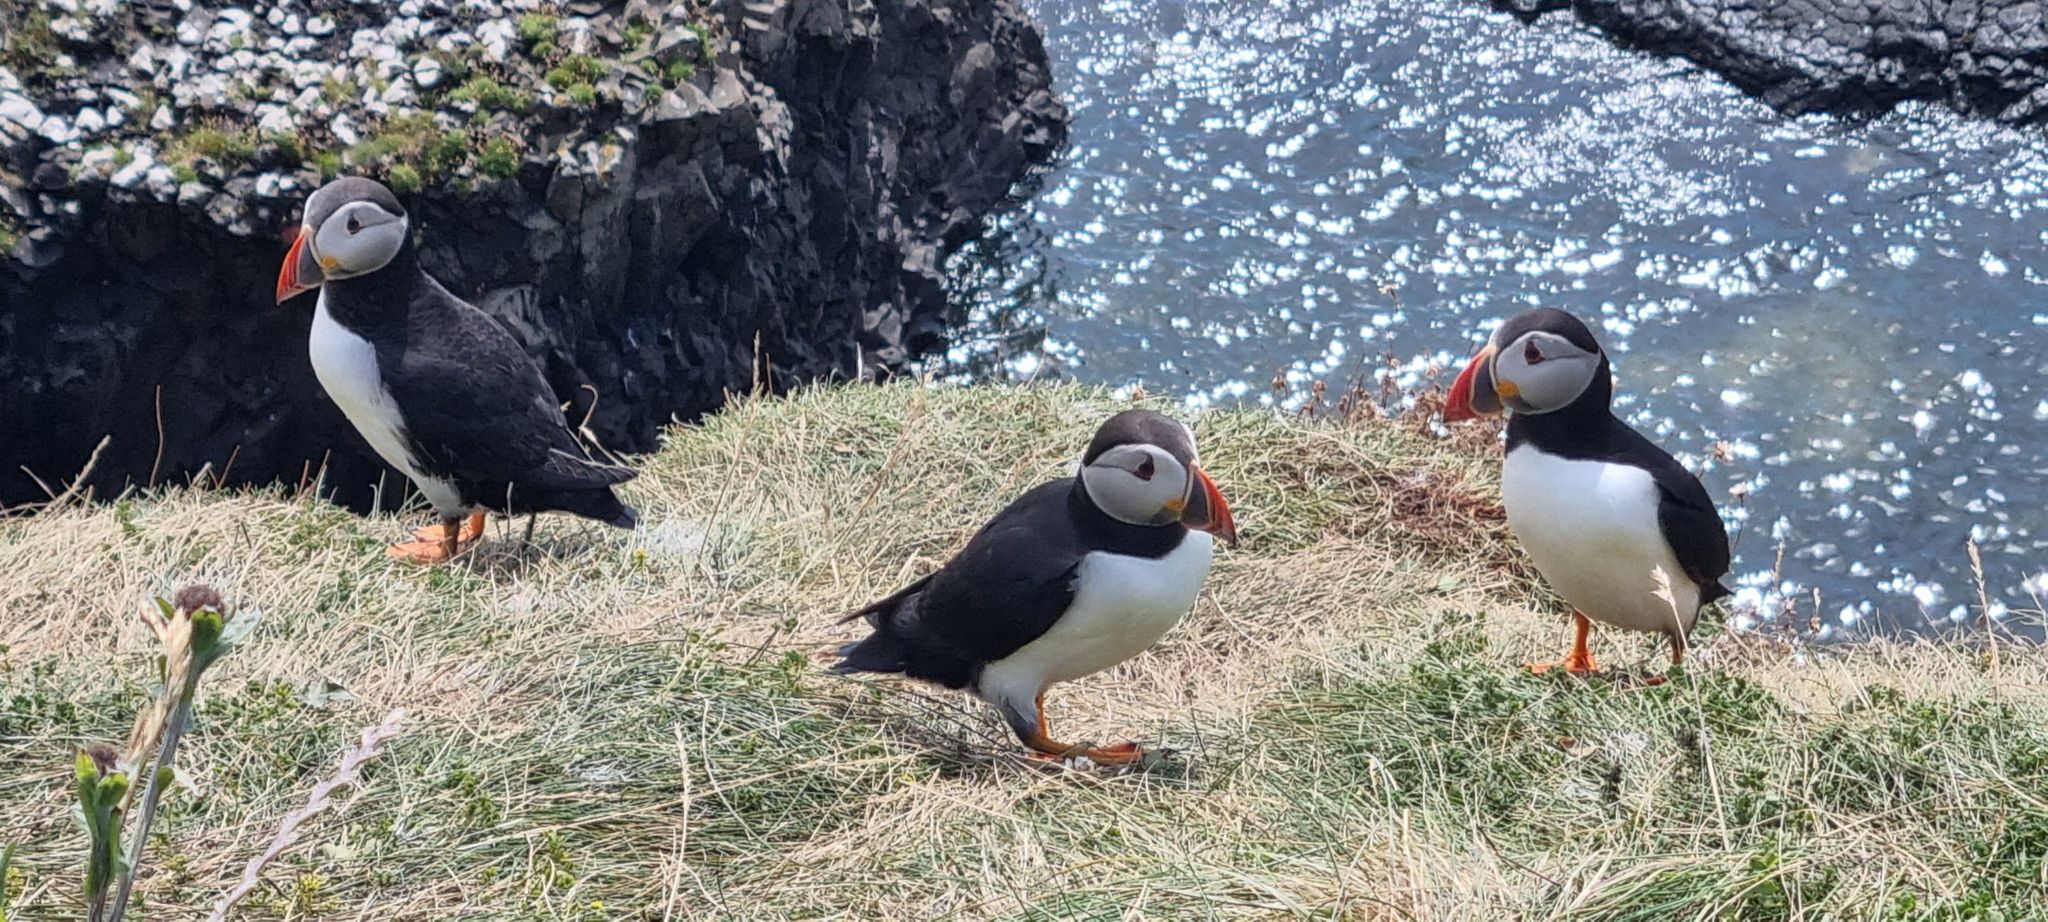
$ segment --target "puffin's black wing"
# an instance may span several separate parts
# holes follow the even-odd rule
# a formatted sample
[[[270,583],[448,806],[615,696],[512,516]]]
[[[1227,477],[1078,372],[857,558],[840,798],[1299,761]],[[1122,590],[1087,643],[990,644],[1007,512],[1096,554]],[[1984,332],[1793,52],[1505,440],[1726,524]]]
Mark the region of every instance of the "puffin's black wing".
[[[418,292],[408,322],[408,344],[398,355],[398,367],[385,376],[419,458],[432,472],[471,483],[510,484],[531,490],[568,491],[603,488],[632,478],[632,470],[591,460],[574,435],[536,365],[504,328],[478,309],[454,297],[427,276]]]
[[[1731,568],[1731,551],[1725,526],[1701,481],[1668,453],[1632,429],[1626,429],[1634,444],[1624,450],[1624,460],[1648,470],[1658,489],[1658,519],[1661,532],[1688,578],[1700,587],[1700,606],[1704,606],[1731,593],[1719,581]]]
[[[873,635],[843,649],[835,671],[899,672],[957,688],[972,683],[981,665],[1007,657],[1048,630],[1063,615],[1073,600],[1076,573],[1086,552],[1070,512],[1073,478],[1046,483],[1024,494],[983,527],[958,554],[937,571],[848,617],[865,617],[875,629]]]

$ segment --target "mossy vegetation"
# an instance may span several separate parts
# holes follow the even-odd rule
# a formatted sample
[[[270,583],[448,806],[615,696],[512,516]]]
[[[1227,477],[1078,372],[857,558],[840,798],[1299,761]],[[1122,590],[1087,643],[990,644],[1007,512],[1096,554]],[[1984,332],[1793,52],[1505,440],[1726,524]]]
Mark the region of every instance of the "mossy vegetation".
[[[1070,739],[1136,737],[1175,751],[1147,772],[1065,770],[1024,759],[1000,722],[970,700],[897,682],[826,675],[831,649],[858,633],[835,617],[931,569],[1012,496],[1065,470],[1097,422],[1129,402],[1080,387],[937,389],[904,384],[807,390],[789,399],[751,399],[670,435],[624,491],[644,516],[631,534],[549,517],[528,549],[510,526],[449,568],[392,565],[381,551],[418,518],[358,517],[306,496],[178,489],[0,524],[0,625],[0,829],[26,847],[15,861],[30,918],[64,918],[83,844],[62,809],[69,745],[119,735],[143,689],[103,678],[132,674],[135,593],[107,589],[197,571],[233,575],[219,588],[267,609],[250,650],[220,662],[183,765],[201,782],[162,817],[179,857],[142,885],[153,917],[196,917],[345,741],[399,704],[419,717],[372,769],[353,808],[315,823],[264,892],[277,918],[372,915],[383,919],[797,917],[1105,918],[2017,920],[2039,916],[2048,827],[2048,651],[2007,645],[1993,662],[1964,647],[1884,642],[1819,651],[1706,630],[1688,667],[1653,687],[1639,673],[1663,668],[1655,643],[1604,632],[1595,639],[1613,673],[1590,680],[1526,675],[1516,664],[1555,653],[1566,636],[1542,590],[1523,573],[1493,503],[1498,449],[1485,439],[1443,441],[1404,417],[1337,424],[1251,410],[1186,414],[1245,540],[1221,552],[1197,609],[1153,651],[1106,674],[1053,690],[1048,711]]]
[[[61,51],[58,38],[52,28],[52,15],[40,2],[24,3],[20,11],[0,21],[13,27],[0,44],[0,61],[22,79],[34,79],[55,67]]]
[[[449,94],[450,99],[468,102],[475,105],[479,119],[487,119],[491,113],[501,111],[523,116],[530,108],[532,103],[531,95],[522,90],[503,84],[491,76],[479,73],[472,75]]]
[[[508,178],[516,175],[522,159],[517,143],[508,137],[499,136],[489,139],[477,160],[477,169],[485,175],[497,178]]]

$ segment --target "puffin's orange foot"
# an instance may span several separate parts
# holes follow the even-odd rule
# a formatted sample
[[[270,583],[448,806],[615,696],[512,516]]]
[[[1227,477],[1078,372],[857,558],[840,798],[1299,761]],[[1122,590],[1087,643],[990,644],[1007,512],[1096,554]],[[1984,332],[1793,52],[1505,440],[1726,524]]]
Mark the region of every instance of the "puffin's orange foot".
[[[484,513],[479,512],[471,515],[463,524],[458,534],[457,542],[464,543],[475,541],[484,534],[486,517]],[[422,526],[414,530],[413,535],[422,541],[441,541],[445,539],[446,533],[443,525],[437,522]]]
[[[1085,758],[1098,765],[1119,765],[1136,763],[1143,758],[1144,750],[1136,743],[1128,741],[1104,747],[1093,747],[1085,744],[1073,746],[1060,751],[1035,751],[1029,754],[1032,759],[1061,762],[1075,758]]]
[[[1599,665],[1589,653],[1583,656],[1569,655],[1563,660],[1555,662],[1533,662],[1525,664],[1525,668],[1533,675],[1543,675],[1555,669],[1560,669],[1570,675],[1583,676],[1599,671]]]
[[[451,555],[448,550],[448,543],[437,537],[437,539],[396,544],[387,548],[387,557],[423,564],[439,563],[450,559]]]

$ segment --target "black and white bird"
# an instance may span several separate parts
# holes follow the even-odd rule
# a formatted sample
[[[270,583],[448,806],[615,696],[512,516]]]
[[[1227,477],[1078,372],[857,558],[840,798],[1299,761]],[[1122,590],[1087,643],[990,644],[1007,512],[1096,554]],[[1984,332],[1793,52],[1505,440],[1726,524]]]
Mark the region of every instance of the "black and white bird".
[[[1509,416],[1502,488],[1508,524],[1546,581],[1575,609],[1575,643],[1562,664],[1531,664],[1538,673],[1556,665],[1576,674],[1598,669],[1586,644],[1591,620],[1618,627],[1668,635],[1673,665],[1679,664],[1699,610],[1730,593],[1719,581],[1730,569],[1730,547],[1725,527],[1699,479],[1610,411],[1613,389],[1610,362],[1586,324],[1565,311],[1546,308],[1522,312],[1502,323],[1454,382],[1443,416],[1447,423],[1506,412]]]
[[[331,181],[308,198],[300,228],[281,269],[276,291],[279,304],[316,286],[320,292],[310,335],[311,364],[323,388],[381,457],[413,481],[441,519],[415,535],[423,540],[392,547],[392,556],[430,562],[450,558],[463,542],[481,536],[486,509],[508,515],[563,511],[630,529],[637,513],[618,499],[612,487],[635,476],[629,469],[592,460],[576,437],[538,367],[504,328],[480,310],[452,295],[419,267],[411,242],[407,212],[390,190],[373,180],[351,177]]]
[[[893,673],[975,693],[997,709],[1024,745],[1047,757],[1084,756],[1100,764],[1130,763],[1142,754],[1131,742],[1102,748],[1056,742],[1049,734],[1042,706],[1046,688],[1108,669],[1151,647],[1191,609],[1209,572],[1215,536],[1235,544],[1235,525],[1226,501],[1200,466],[1189,428],[1157,412],[1130,409],[1102,424],[1083,455],[1079,474],[1037,486],[999,512],[942,568],[843,619],[865,619],[873,630],[866,638],[843,648],[834,671]]]

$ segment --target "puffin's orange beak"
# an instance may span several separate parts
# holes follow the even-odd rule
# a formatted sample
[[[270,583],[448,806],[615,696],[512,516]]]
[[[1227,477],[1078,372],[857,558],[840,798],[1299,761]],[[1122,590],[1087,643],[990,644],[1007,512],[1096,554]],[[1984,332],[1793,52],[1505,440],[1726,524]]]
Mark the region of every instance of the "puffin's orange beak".
[[[1483,415],[1496,415],[1503,412],[1504,407],[1495,387],[1492,370],[1495,347],[1489,343],[1477,352],[1453,383],[1443,413],[1445,423],[1471,420]]]
[[[1194,480],[1189,497],[1181,513],[1180,523],[1189,529],[1208,532],[1233,545],[1238,541],[1231,510],[1214,483],[1200,467],[1191,465],[1190,470]]]
[[[276,289],[276,302],[280,304],[306,291],[319,287],[324,280],[324,274],[312,251],[305,246],[309,232],[302,226],[292,233],[292,241],[281,268]]]

